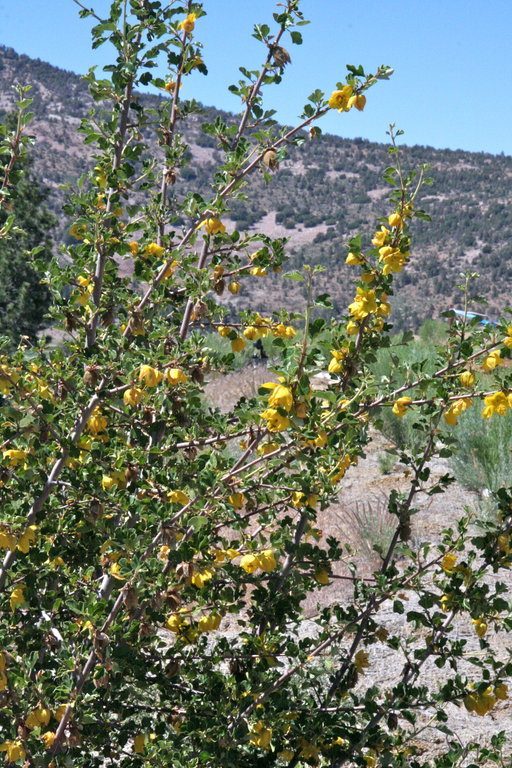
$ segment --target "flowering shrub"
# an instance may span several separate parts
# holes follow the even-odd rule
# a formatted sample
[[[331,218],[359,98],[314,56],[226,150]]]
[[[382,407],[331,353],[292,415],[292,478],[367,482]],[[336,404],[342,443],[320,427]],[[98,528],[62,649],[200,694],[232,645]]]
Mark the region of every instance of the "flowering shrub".
[[[501,517],[476,535],[462,518],[457,529],[440,532],[438,545],[410,545],[417,494],[442,492],[450,479],[430,480],[429,460],[450,454],[450,429],[460,413],[485,399],[486,416],[497,418],[510,406],[510,327],[482,329],[456,319],[433,374],[416,365],[399,381],[374,379],[369,370],[377,349],[388,346],[394,277],[411,261],[411,226],[423,177],[402,170],[392,130],[391,202],[375,232],[350,240],[347,261],[356,271],[355,297],[345,316],[330,323],[315,316],[315,269],[285,274],[286,242],[261,233],[234,232],[227,219],[230,202],[242,196],[255,173],[263,173],[269,184],[289,145],[321,140],[317,121],[331,108],[345,114],[365,107],[367,90],[391,73],[385,66],[370,75],[354,66],[329,95],[313,92],[296,127],[282,129],[263,106],[264,87],[281,81],[290,56],[283,43],[301,44],[299,0],[286,0],[274,16],[274,28],[257,24],[254,33],[264,52],[264,65],[232,87],[244,105],[239,122],[203,124],[225,154],[206,198],[195,192],[180,198],[171,191],[188,153],[179,126],[201,109],[185,96],[190,72],[207,73],[199,42],[203,5],[115,0],[104,20],[83,7],[81,16],[95,16],[94,46],[110,41],[117,55],[102,80],[88,76],[99,110],[81,124],[86,142],[95,147],[94,167],[73,191],[67,208],[75,241],[45,277],[53,296],[51,322],[65,333],[60,345],[25,345],[0,360],[2,549],[0,635],[1,745],[7,762],[34,765],[206,766],[423,765],[410,746],[420,712],[428,709],[432,722],[449,734],[445,711],[449,702],[479,716],[491,711],[506,699],[511,663],[490,653],[490,632],[511,627],[503,585],[485,578],[511,566],[512,495],[504,488],[497,493]],[[369,424],[385,407],[399,418],[413,414],[420,447],[400,456],[409,469],[409,490],[388,497],[395,531],[378,571],[366,580],[351,569],[352,599],[321,601],[349,555],[344,541],[324,534],[315,525],[371,439]],[[242,398],[226,413],[212,407],[204,397],[204,381],[233,367],[246,342],[267,337],[280,361],[255,398]],[[242,292],[247,280],[303,280],[307,296],[303,316],[280,311],[267,318],[251,310],[234,319],[217,295]],[[381,686],[371,671],[377,647],[402,654],[393,683]],[[463,663],[464,643],[451,637],[452,623],[463,615],[481,650],[469,673]],[[387,630],[379,615],[384,604],[405,617],[406,637]],[[136,89],[149,83],[168,95],[157,109],[147,108]],[[422,683],[422,670],[429,660],[446,669],[438,688]],[[231,352],[218,352],[207,344],[212,331],[230,340]],[[304,622],[303,605],[310,598],[321,600],[317,615]],[[159,157],[147,155],[148,132],[160,138]],[[16,156],[7,141],[4,192]],[[120,277],[119,263],[130,258],[136,279]],[[463,750],[453,743],[442,765],[455,764]],[[327,374],[327,388],[319,392],[313,385],[316,374]],[[167,61],[166,79],[155,76],[156,59]],[[419,608],[406,611],[404,598],[413,595]]]

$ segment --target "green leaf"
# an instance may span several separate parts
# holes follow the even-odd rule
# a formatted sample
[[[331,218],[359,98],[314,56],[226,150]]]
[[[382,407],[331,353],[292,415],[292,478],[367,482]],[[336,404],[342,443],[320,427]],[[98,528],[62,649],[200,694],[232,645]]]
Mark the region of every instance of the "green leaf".
[[[304,277],[300,272],[296,271],[291,271],[283,274],[283,277],[287,278],[294,281],[304,281]]]

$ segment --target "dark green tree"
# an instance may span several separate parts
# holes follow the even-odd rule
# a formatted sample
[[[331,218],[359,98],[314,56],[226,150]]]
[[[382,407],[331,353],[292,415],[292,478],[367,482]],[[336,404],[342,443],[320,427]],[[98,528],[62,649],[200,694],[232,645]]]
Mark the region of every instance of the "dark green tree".
[[[52,245],[51,232],[57,221],[45,205],[49,192],[35,176],[32,170],[32,160],[26,157],[17,159],[18,170],[22,171],[21,178],[17,184],[15,192],[10,198],[9,205],[0,209],[0,229],[6,221],[8,216],[14,214],[14,227],[7,238],[0,239],[0,335],[9,337],[14,345],[23,334],[34,340],[37,333],[44,325],[44,316],[47,310],[50,296],[47,287],[41,283],[41,275],[34,266],[33,250],[38,249],[37,258],[44,261],[49,261],[52,255]],[[5,122],[9,123],[9,115]]]

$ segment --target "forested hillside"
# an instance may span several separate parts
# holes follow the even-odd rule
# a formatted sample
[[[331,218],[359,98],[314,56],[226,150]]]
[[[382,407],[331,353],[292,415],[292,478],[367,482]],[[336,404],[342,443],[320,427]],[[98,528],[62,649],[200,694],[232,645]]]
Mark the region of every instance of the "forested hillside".
[[[511,194],[512,157],[413,146],[404,148],[404,164],[413,167],[427,165],[434,184],[426,188],[419,204],[432,218],[432,223],[417,220],[414,225],[413,266],[398,279],[402,286],[401,299],[394,303],[394,321],[402,326],[416,326],[421,319],[436,315],[459,302],[460,273],[468,269],[486,274],[476,284],[477,291],[489,301],[488,315],[505,307],[512,283],[512,229]],[[383,171],[390,162],[387,146],[359,139],[347,140],[327,134],[306,142],[300,153],[292,147],[268,185],[262,176],[252,187],[249,201],[235,201],[231,209],[232,227],[248,228],[264,219],[266,232],[289,238],[289,251],[293,265],[323,263],[327,270],[317,277],[319,290],[330,291],[338,311],[352,295],[353,288],[348,278],[351,270],[344,264],[348,239],[388,212]],[[35,172],[51,189],[49,205],[59,217],[61,237],[68,237],[68,224],[60,209],[68,192],[60,186],[79,176],[86,166],[87,147],[83,145],[79,125],[93,105],[85,82],[75,75],[0,46],[0,110],[7,111],[12,100],[11,87],[14,82],[31,84],[35,119],[31,126],[37,140],[33,151]],[[229,123],[235,117],[206,106],[202,114],[193,114],[181,122],[181,129],[195,159],[176,180],[172,194],[182,198],[191,183],[207,195],[210,178],[223,153],[215,138],[202,132],[202,122],[214,120],[217,115]],[[240,308],[256,302],[263,310],[283,305],[298,309],[302,306],[301,286],[281,280],[277,289],[269,275],[260,279],[258,292],[229,298]],[[143,96],[158,108],[160,96]]]

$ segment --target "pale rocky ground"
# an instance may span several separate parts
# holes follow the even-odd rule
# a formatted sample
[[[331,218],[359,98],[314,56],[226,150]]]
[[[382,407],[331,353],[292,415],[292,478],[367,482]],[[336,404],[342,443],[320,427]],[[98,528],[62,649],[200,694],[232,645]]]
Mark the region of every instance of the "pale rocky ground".
[[[407,486],[406,468],[397,463],[386,476],[381,471],[379,457],[388,445],[380,435],[375,435],[366,457],[348,471],[343,481],[337,503],[319,514],[318,525],[326,535],[335,535],[342,541],[349,542],[354,551],[359,575],[368,577],[379,564],[379,555],[372,551],[372,539],[384,541],[392,534],[386,501],[392,489],[405,490]],[[411,546],[416,547],[420,541],[428,541],[435,545],[440,539],[440,531],[455,524],[465,511],[478,509],[477,499],[458,483],[452,483],[444,494],[429,496],[419,492],[415,505],[419,510],[413,519]],[[487,745],[494,734],[505,730],[507,741],[502,768],[512,768],[512,703],[510,699],[499,703],[484,718],[452,704],[446,704],[447,725],[454,730],[457,740],[464,744],[474,741]],[[207,387],[208,396],[225,411],[241,396],[254,396],[260,384],[272,378],[264,366],[259,365],[222,377],[222,384],[213,380]],[[393,685],[404,664],[405,657],[379,642],[369,648],[371,667],[367,674],[383,688]],[[426,762],[444,752],[450,738],[427,724],[433,713],[427,711],[418,721],[427,727],[413,740],[420,762]],[[348,599],[351,593],[349,582],[343,578],[349,571],[340,563],[330,585],[309,598],[305,608],[305,615],[312,617],[317,611],[318,604],[327,604],[333,600]],[[401,637],[409,636],[413,630],[403,616],[394,612],[389,600],[380,607],[377,621],[392,634]],[[482,653],[469,616],[464,616],[454,622],[451,637],[467,640],[466,657]],[[420,682],[434,689],[453,673],[448,669],[440,669],[430,660],[423,666]],[[506,659],[512,646],[511,638],[490,629],[487,636],[498,659]],[[475,682],[480,680],[480,670],[463,659],[459,664],[459,672]],[[432,480],[450,472],[448,461],[438,459],[431,463]],[[411,591],[406,594],[405,610],[422,610],[415,593]],[[512,589],[512,573],[502,570],[497,577]],[[302,629],[305,634],[314,629],[313,621],[306,621]],[[427,634],[426,629],[415,631],[419,640]],[[469,756],[461,765],[473,763]],[[508,686],[512,691],[512,679]]]

